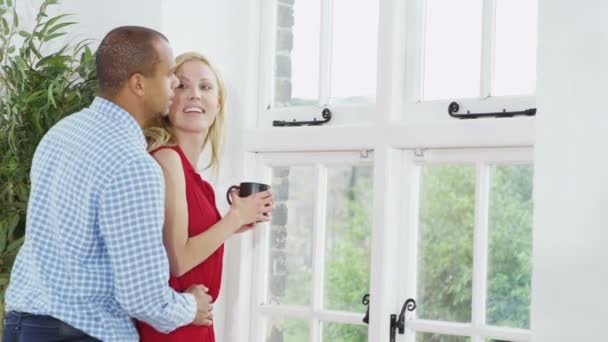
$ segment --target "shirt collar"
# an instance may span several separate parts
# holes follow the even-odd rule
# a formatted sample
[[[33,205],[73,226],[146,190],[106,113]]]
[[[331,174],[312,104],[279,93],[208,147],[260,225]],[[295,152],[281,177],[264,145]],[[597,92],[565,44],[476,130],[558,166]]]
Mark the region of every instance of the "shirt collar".
[[[89,108],[94,111],[101,113],[116,120],[120,124],[124,125],[134,136],[143,147],[146,148],[147,144],[145,137],[141,128],[133,116],[124,109],[115,103],[100,97],[96,97]]]

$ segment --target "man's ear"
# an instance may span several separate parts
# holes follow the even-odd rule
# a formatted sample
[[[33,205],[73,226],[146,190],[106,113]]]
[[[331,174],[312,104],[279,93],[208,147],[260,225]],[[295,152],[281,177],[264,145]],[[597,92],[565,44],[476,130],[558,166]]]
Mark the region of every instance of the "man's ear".
[[[145,88],[145,83],[144,81],[145,79],[143,75],[139,73],[133,73],[135,74],[131,75],[128,81],[128,86],[130,90],[134,93],[139,96],[143,96]]]

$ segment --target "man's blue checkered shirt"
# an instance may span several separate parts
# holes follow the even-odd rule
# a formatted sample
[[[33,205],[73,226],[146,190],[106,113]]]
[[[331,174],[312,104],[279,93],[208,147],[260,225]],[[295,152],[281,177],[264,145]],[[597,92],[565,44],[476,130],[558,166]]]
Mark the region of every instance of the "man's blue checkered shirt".
[[[91,106],[62,120],[47,133],[38,146],[33,159],[31,174],[31,192],[28,204],[26,238],[15,262],[6,296],[7,311],[12,310],[53,316],[103,341],[138,341],[138,335],[131,317],[147,322],[160,331],[167,332],[193,321],[196,311],[196,301],[192,295],[177,293],[168,287],[169,272],[167,256],[162,243],[162,229],[164,217],[164,184],[161,169],[145,149],[146,144],[141,129],[131,115],[113,103],[97,97]]]

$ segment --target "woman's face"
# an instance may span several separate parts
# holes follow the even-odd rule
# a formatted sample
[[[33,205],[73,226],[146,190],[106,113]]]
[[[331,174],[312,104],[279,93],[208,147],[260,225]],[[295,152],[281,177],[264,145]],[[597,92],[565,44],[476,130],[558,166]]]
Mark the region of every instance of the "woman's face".
[[[176,75],[179,81],[179,85],[177,86],[170,110],[170,121],[175,129],[191,133],[206,133],[213,123],[218,114],[220,109],[219,96],[219,90],[216,77],[213,71],[204,63],[200,61],[194,60],[183,63],[176,71]]]

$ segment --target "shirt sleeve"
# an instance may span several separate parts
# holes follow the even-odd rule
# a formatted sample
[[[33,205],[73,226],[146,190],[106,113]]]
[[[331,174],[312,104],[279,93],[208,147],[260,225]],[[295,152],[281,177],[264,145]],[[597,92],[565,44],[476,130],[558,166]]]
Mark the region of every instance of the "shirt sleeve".
[[[106,186],[100,198],[99,217],[100,232],[107,248],[114,280],[114,290],[116,299],[129,316],[149,324],[159,331],[165,333],[192,322],[195,316],[197,306],[193,295],[176,292],[168,286],[169,266],[162,238],[162,232],[164,221],[164,182],[162,172],[152,158],[143,158],[123,166]]]

